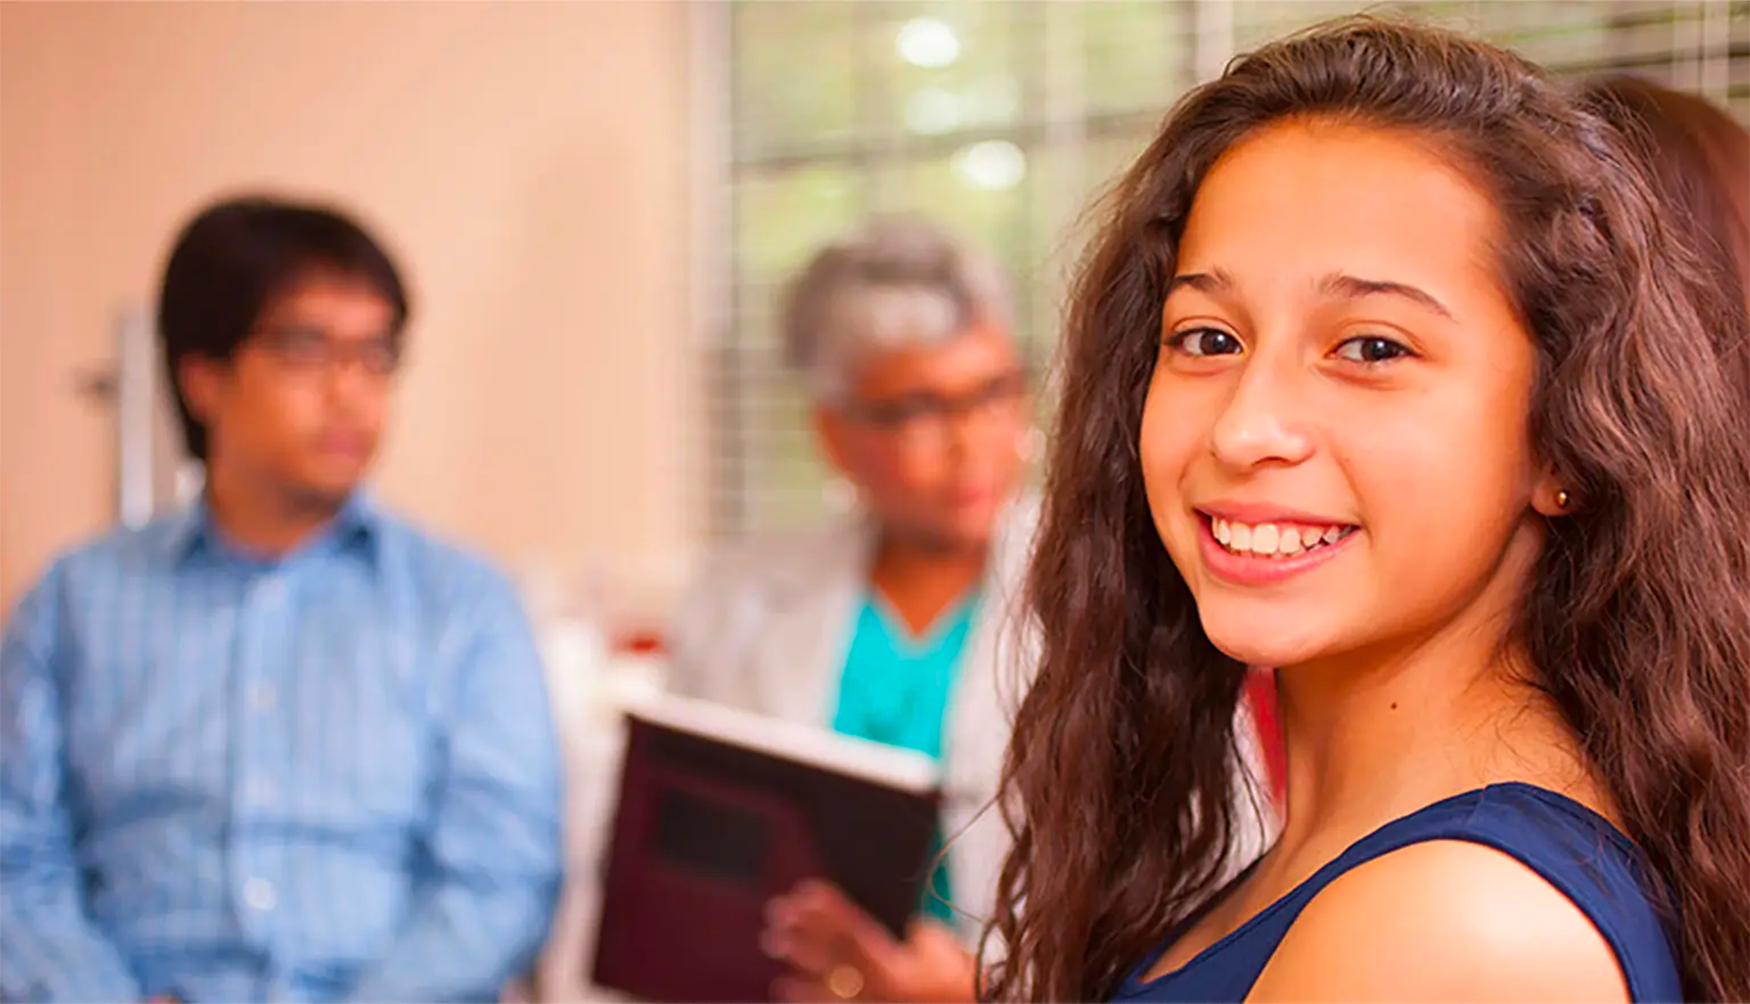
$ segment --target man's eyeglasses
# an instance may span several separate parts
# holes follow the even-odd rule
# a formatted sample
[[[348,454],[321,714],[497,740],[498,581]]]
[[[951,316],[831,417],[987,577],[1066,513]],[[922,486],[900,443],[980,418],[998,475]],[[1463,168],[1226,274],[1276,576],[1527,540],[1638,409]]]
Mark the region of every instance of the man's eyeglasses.
[[[401,364],[402,352],[398,339],[388,335],[350,342],[331,339],[319,328],[302,325],[285,325],[261,330],[257,336],[258,343],[288,369],[303,373],[327,372],[348,363],[357,363],[367,374],[380,377],[392,376]]]

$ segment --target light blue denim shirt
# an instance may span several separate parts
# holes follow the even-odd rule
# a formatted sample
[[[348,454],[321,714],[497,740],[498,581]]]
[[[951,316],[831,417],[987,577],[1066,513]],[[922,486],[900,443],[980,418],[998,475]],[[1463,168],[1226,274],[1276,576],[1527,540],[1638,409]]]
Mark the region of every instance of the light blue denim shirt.
[[[434,540],[356,497],[323,534],[279,561],[252,560],[226,544],[202,506],[135,531],[118,530],[58,561],[11,617],[0,659],[0,999],[127,1001],[167,992],[189,1000],[496,1000],[502,982],[528,964],[545,937],[560,881],[560,763],[538,657],[513,588],[483,562]]]

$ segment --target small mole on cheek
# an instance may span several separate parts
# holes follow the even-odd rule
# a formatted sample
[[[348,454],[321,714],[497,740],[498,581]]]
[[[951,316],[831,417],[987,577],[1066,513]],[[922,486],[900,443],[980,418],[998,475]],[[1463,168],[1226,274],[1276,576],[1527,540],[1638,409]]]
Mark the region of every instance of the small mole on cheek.
[[[1398,707],[1397,702],[1392,702],[1390,706],[1390,710],[1396,711]]]

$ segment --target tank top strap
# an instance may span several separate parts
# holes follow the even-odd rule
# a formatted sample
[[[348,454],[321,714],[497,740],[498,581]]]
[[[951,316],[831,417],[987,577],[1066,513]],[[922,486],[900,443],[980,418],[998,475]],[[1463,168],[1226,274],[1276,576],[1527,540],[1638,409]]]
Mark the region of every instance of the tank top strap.
[[[1459,840],[1487,846],[1513,857],[1551,884],[1585,913],[1616,953],[1632,991],[1639,984],[1649,989],[1666,981],[1640,971],[1652,959],[1659,970],[1670,969],[1671,946],[1666,934],[1665,894],[1635,846],[1608,820],[1568,797],[1534,785],[1515,782],[1490,786],[1408,816],[1361,840],[1314,878],[1318,888],[1306,890],[1296,915],[1318,890],[1367,861],[1414,844],[1438,840]]]
[[[1637,848],[1611,822],[1572,799],[1541,787],[1517,782],[1498,784],[1445,799],[1385,825],[1355,843],[1303,882],[1180,968],[1152,982],[1139,979],[1179,936],[1177,931],[1127,980],[1116,996],[1129,1001],[1201,1000],[1242,1001],[1299,915],[1317,894],[1348,872],[1372,860],[1416,843],[1455,839],[1487,846],[1513,857],[1545,879],[1584,912],[1617,955],[1633,1000],[1680,1000],[1681,991],[1662,886],[1646,867]]]

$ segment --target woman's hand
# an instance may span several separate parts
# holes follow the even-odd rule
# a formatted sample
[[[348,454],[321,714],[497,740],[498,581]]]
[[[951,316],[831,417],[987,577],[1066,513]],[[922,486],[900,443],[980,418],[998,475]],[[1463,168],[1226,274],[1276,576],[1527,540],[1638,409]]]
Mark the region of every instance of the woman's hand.
[[[795,975],[778,981],[773,991],[781,1001],[818,1003],[837,999],[912,1004],[976,1001],[976,962],[948,927],[932,920],[914,921],[903,941],[895,940],[887,929],[849,900],[838,888],[822,882],[805,882],[791,893],[774,899],[767,907],[767,926],[761,940],[768,954],[788,962]]]

